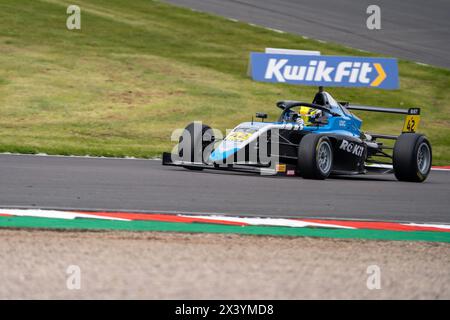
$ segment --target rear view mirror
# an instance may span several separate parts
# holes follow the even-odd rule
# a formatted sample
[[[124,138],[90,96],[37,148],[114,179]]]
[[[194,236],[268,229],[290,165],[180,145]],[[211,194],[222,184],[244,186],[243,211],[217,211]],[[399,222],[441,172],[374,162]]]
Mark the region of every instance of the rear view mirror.
[[[267,118],[267,114],[265,113],[257,112],[256,114],[256,118],[258,118],[262,119],[262,121]]]

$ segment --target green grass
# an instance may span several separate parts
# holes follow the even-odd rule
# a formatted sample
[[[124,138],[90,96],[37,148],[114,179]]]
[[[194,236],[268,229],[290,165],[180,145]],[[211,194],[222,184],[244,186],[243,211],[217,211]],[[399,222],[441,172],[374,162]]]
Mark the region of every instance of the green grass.
[[[239,122],[249,120],[256,111],[265,111],[273,118],[279,113],[274,104],[279,99],[311,100],[316,88],[278,84],[256,83],[246,76],[249,52],[271,47],[320,50],[324,55],[373,55],[334,44],[322,43],[289,34],[281,34],[261,28],[148,0],[99,0],[95,1],[17,0],[0,0],[0,151],[31,153],[152,157],[172,148],[171,134],[174,129],[183,127],[192,120],[200,120],[219,129],[233,128]],[[355,103],[401,107],[418,106],[422,108],[421,132],[428,134],[434,148],[435,165],[450,163],[450,71],[399,60],[401,89],[393,90],[328,88],[330,92],[340,100],[348,100]],[[378,114],[362,114],[365,130],[384,133],[399,133],[404,119]],[[81,6],[82,29],[73,31],[66,30],[66,8],[70,3]]]

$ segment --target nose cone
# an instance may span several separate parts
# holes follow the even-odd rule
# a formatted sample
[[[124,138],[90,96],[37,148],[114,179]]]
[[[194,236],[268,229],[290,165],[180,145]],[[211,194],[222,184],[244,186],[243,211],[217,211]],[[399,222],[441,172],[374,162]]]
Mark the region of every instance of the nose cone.
[[[240,149],[236,147],[226,148],[223,147],[223,143],[221,143],[221,145],[212,152],[209,158],[210,161],[215,162],[222,161],[226,159],[231,156],[239,150]]]

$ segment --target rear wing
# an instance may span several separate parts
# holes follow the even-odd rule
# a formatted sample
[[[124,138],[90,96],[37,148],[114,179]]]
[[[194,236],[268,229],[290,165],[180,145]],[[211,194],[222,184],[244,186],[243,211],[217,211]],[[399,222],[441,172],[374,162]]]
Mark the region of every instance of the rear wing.
[[[355,105],[351,105],[347,102],[340,102],[346,109],[351,110],[363,111],[378,112],[386,113],[403,114],[407,115],[405,118],[405,120],[402,132],[415,132],[419,126],[420,118],[420,108],[410,108],[408,109],[392,108],[373,106]]]

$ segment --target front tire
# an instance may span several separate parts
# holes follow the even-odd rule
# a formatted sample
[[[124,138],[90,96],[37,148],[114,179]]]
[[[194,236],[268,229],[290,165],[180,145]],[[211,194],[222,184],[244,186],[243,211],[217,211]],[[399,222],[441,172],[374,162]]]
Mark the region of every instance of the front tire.
[[[331,173],[333,165],[333,150],[332,145],[328,137],[314,134],[308,134],[302,138],[298,150],[297,170],[297,174],[304,178],[311,179],[317,179],[322,180],[327,178]]]
[[[204,152],[206,148],[214,139],[213,135],[212,130],[209,126],[202,124],[200,129],[202,130],[194,129],[197,124],[193,122],[188,125],[184,130],[184,133],[180,136],[179,141],[179,155],[182,160],[186,162],[200,162],[205,163]],[[203,168],[194,166],[184,166],[184,168],[191,170],[203,170]],[[188,150],[188,153],[183,151]],[[183,139],[187,139],[186,141]]]
[[[399,136],[394,146],[393,157],[393,162],[394,174],[399,181],[422,182],[426,180],[431,169],[432,157],[432,151],[431,146],[428,140],[424,135],[412,133],[404,133]]]

